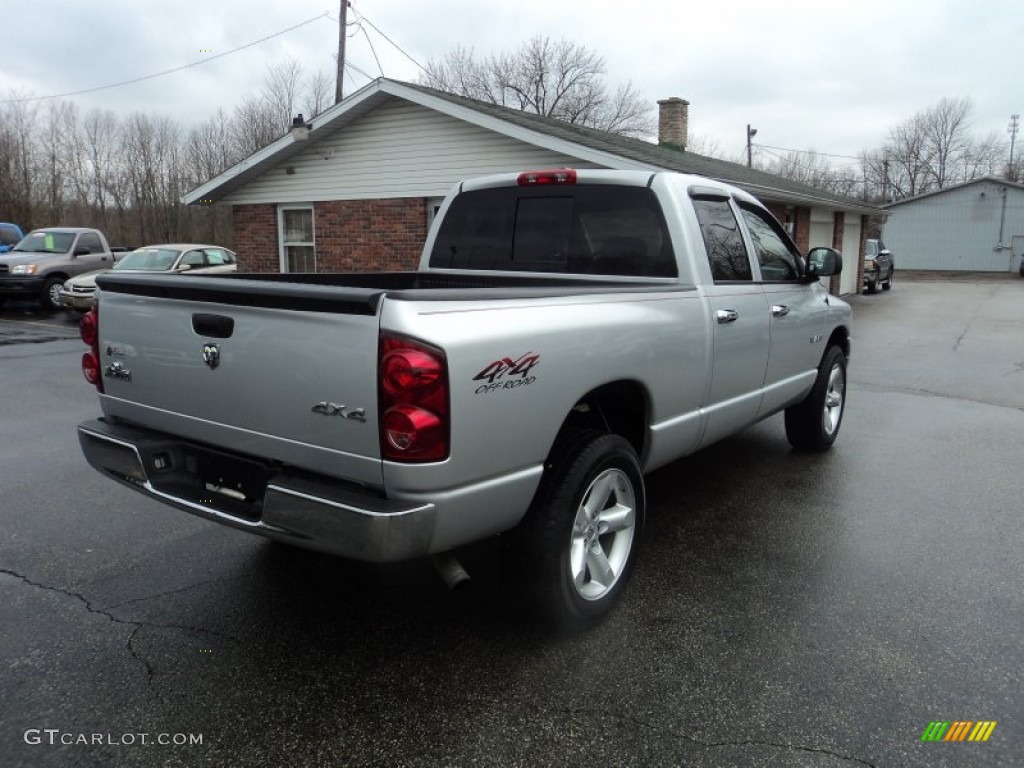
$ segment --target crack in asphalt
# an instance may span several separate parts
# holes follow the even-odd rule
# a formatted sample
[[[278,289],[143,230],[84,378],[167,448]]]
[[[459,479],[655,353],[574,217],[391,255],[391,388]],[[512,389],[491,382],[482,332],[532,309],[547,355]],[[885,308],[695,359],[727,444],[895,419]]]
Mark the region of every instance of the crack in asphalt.
[[[826,755],[842,760],[873,768],[879,768],[874,764],[853,756],[843,754],[826,748],[748,739],[729,741],[706,741],[693,736],[650,724],[633,714],[622,714],[605,710],[562,708],[562,712],[569,715],[588,714],[598,714],[621,720],[627,719],[640,728],[667,734],[675,738],[685,740],[702,747],[711,748],[740,747],[744,746],[765,747]]]
[[[142,665],[147,675],[147,685],[151,685],[155,675],[154,668],[135,647],[134,642],[136,636],[143,628],[160,629],[175,629],[217,637],[237,642],[235,637],[201,627],[178,624],[165,624],[147,621],[121,619],[109,611],[118,605],[106,609],[94,607],[91,601],[80,593],[34,581],[19,573],[0,566],[0,574],[5,574],[17,579],[25,584],[42,590],[54,592],[78,600],[88,612],[103,616],[113,623],[134,627],[127,640],[126,647],[132,657]],[[201,586],[201,583],[182,589],[175,590],[148,597],[153,598]],[[124,605],[150,598],[138,598],[119,605]]]
[[[979,317],[984,307],[988,306],[991,299],[995,296],[997,289],[992,287],[988,292],[988,296],[983,302],[979,304],[979,308],[968,319],[966,325],[963,331],[956,340],[952,348],[954,352],[958,351],[964,339],[970,330],[973,324]]]
[[[228,578],[218,578],[210,579],[188,585],[184,587],[153,594],[130,599],[112,605],[106,606],[103,610],[111,610],[133,604],[147,601],[175,594],[183,593],[213,583],[225,583],[243,578],[243,576],[237,576]]]

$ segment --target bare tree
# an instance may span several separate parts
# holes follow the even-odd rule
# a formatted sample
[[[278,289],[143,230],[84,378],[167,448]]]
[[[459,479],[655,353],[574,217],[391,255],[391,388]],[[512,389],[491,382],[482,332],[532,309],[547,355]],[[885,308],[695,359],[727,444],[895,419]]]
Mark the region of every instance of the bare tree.
[[[108,226],[107,212],[117,175],[115,157],[118,127],[115,114],[111,111],[94,110],[87,114],[83,122],[83,131],[86,150],[88,154],[89,181],[90,193],[87,198],[99,210],[100,224],[105,230]]]
[[[688,152],[706,157],[722,159],[732,159],[725,156],[718,139],[709,136],[705,134],[688,133],[686,151]],[[740,162],[740,158],[735,158],[735,162]]]
[[[42,212],[39,208],[41,187],[37,185],[41,172],[42,161],[40,155],[39,143],[36,138],[36,127],[39,121],[40,109],[38,102],[24,100],[27,95],[11,91],[10,101],[4,108],[0,118],[0,147],[4,154],[0,161],[0,199],[11,218],[25,226],[34,226],[41,217]]]
[[[321,70],[311,75],[307,80],[303,98],[301,102],[302,112],[308,119],[320,114],[326,109],[333,104],[334,92],[334,85],[333,76],[325,70]]]
[[[303,73],[301,64],[295,58],[289,58],[268,67],[266,78],[260,93],[270,110],[271,117],[278,126],[277,137],[285,132],[297,110],[298,94]]]
[[[895,199],[922,194],[995,172],[1000,168],[1004,145],[994,133],[980,139],[971,134],[970,118],[973,107],[970,98],[944,98],[937,103],[892,128],[887,143],[881,149],[865,155],[865,177],[873,185],[888,191],[888,199]]]
[[[423,84],[459,95],[625,135],[640,136],[653,134],[652,106],[646,103],[631,83],[620,84],[611,91],[605,81],[606,65],[603,57],[584,46],[564,39],[557,41],[545,36],[536,36],[514,51],[493,55],[481,61],[473,51],[458,47],[442,58],[429,61],[421,80]]]
[[[851,197],[856,195],[862,186],[861,174],[851,166],[837,167],[825,156],[813,150],[807,151],[791,151],[781,154],[771,153],[768,161],[762,160],[757,163],[758,168],[785,178],[840,195]]]
[[[256,152],[282,136],[286,129],[266,102],[261,98],[250,96],[235,107],[231,123],[232,151],[237,156],[243,158]]]

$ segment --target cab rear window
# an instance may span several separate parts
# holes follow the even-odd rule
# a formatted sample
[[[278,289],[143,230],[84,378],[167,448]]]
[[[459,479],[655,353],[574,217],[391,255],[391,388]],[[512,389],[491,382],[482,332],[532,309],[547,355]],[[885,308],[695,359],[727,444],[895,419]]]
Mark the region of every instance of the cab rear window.
[[[608,185],[580,185],[554,188],[507,187],[466,192],[455,198],[443,220],[428,263],[434,268],[623,276],[676,277],[678,273],[663,213],[651,189]]]

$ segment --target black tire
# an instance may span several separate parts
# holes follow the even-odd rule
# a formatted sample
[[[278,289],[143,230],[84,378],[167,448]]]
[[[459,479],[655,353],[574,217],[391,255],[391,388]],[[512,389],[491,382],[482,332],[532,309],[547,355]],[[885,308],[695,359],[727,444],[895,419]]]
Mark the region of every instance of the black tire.
[[[891,289],[894,275],[894,268],[890,270],[890,272],[887,281],[883,285],[883,290],[887,291]]]
[[[875,281],[871,281],[867,282],[866,287],[866,293],[870,294],[874,294],[877,292],[878,284],[876,279]]]
[[[804,400],[785,411],[785,424],[787,437],[791,445],[799,450],[820,451],[828,449],[834,442],[840,429],[846,402],[846,357],[838,346],[832,345],[826,351],[822,358],[814,385]]]
[[[646,500],[642,471],[634,449],[623,437],[587,429],[572,430],[558,440],[545,467],[544,476],[529,510],[515,533],[514,554],[527,605],[546,622],[564,631],[579,631],[594,624],[610,612],[624,592],[635,563],[645,516]],[[585,498],[604,495],[595,508],[584,506]]]
[[[45,310],[57,311],[62,308],[56,295],[60,288],[64,284],[64,279],[57,277],[51,277],[46,280],[39,295],[39,302]]]

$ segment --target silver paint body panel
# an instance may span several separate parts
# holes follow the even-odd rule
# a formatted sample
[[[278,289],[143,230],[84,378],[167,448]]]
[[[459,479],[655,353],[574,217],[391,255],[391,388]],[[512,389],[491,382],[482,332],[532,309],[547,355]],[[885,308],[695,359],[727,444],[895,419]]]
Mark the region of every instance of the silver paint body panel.
[[[104,416],[178,438],[261,459],[367,489],[368,493],[429,510],[429,536],[422,515],[407,516],[416,544],[395,549],[394,559],[442,551],[514,527],[529,507],[559,427],[583,395],[607,383],[627,381],[637,384],[646,397],[647,417],[643,466],[648,472],[800,401],[810,389],[827,340],[838,327],[849,329],[850,309],[817,283],[714,285],[687,186],[698,182],[750,202],[752,198],[737,189],[698,177],[632,172],[580,171],[580,180],[651,186],[661,202],[678,263],[679,279],[608,278],[622,283],[621,293],[566,292],[564,296],[477,299],[472,288],[460,289],[465,297],[419,301],[385,294],[373,315],[261,308],[103,291],[100,310],[101,368],[116,361],[132,372],[130,381],[108,377],[100,401]],[[381,461],[378,431],[377,376],[378,337],[382,331],[403,334],[443,349],[447,357],[451,421],[450,456],[444,461],[422,465]],[[315,507],[320,539],[295,542],[359,558],[359,547],[335,541],[362,528],[333,518],[360,514],[278,490],[268,493],[266,512],[282,519],[294,514],[306,521]],[[477,375],[495,361],[539,354],[526,382],[489,388]],[[233,317],[235,330],[229,338],[207,339],[192,330],[195,312]],[[365,421],[325,415],[321,402],[363,411]],[[211,369],[203,360],[203,345],[213,340],[219,346],[219,365]],[[427,266],[438,222],[425,244],[422,271],[445,272]],[[507,176],[465,183],[466,188],[511,183]],[[718,310],[736,311],[736,322],[716,322]],[[388,549],[372,549],[374,559],[388,559]],[[437,218],[442,219],[457,189],[446,200]],[[235,526],[268,535],[245,523]]]

